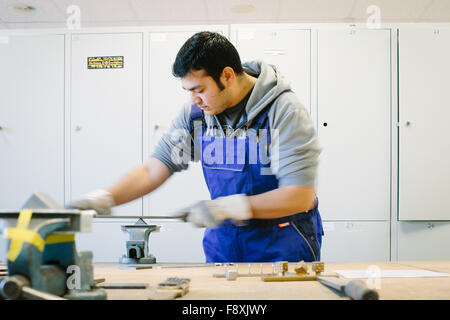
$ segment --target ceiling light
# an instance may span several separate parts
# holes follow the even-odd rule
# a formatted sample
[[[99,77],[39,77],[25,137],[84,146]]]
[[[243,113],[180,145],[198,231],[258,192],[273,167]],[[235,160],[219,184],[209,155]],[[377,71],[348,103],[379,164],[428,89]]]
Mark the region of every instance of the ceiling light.
[[[356,20],[352,17],[346,17],[342,19],[342,22],[347,23],[354,23],[355,21]]]
[[[246,14],[251,12],[255,10],[255,6],[248,4],[244,4],[242,5],[236,5],[231,8],[231,11],[234,13],[242,14]]]
[[[29,5],[15,5],[11,7],[11,9],[12,11],[18,14],[24,15],[28,15],[33,14],[38,10],[34,7]]]

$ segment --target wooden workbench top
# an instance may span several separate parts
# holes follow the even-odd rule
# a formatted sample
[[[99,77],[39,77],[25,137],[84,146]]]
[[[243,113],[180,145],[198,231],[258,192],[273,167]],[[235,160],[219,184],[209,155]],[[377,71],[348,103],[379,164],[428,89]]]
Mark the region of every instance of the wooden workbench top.
[[[214,274],[224,274],[226,269],[235,270],[237,265],[239,273],[248,273],[248,263],[241,263],[230,266],[217,266],[213,264],[157,264],[150,269],[134,270],[125,270],[119,269],[120,264],[106,263],[98,263],[94,265],[94,278],[105,278],[107,283],[145,283],[149,285],[148,289],[107,289],[108,299],[117,300],[147,300],[159,283],[170,277],[190,278],[190,291],[184,296],[177,299],[200,300],[324,300],[349,299],[339,295],[316,281],[270,282],[263,282],[260,277],[240,277],[234,281],[213,277]],[[389,300],[450,300],[450,277],[438,278],[380,278],[379,291],[380,299]],[[365,270],[370,266],[376,266],[382,270],[414,270],[423,269],[432,271],[450,273],[450,261],[416,261],[414,262],[373,262],[325,263],[325,274],[335,274],[332,270]],[[261,273],[261,266],[264,273],[272,273],[272,263],[251,263],[249,272],[256,274]],[[295,263],[289,263],[289,271],[293,272]]]

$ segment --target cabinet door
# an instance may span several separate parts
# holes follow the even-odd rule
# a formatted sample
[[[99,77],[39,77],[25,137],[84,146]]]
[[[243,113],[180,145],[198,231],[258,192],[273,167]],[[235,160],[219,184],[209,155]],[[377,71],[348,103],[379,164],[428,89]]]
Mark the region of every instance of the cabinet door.
[[[319,163],[317,187],[321,213],[324,220],[389,220],[390,214],[390,116],[391,112],[390,95],[391,82],[390,77],[390,30],[360,30],[332,29],[318,31],[318,133],[323,149]]]
[[[390,261],[390,221],[329,221],[323,223],[324,231],[325,235],[323,239],[321,259],[326,262],[372,261]]]
[[[310,111],[310,92],[311,88],[310,81],[310,30],[286,29],[280,29],[275,26],[261,28],[247,26],[249,27],[238,27],[234,34],[236,46],[241,58],[242,62],[254,60],[261,60],[267,63],[277,66],[281,74],[289,80],[293,90],[297,95],[305,107]]]
[[[45,192],[62,205],[64,201],[64,35],[37,35],[35,36],[3,36],[0,45],[0,197],[0,208],[19,209],[34,192]]]
[[[448,221],[425,222],[421,221],[403,221],[398,223],[398,261],[406,261],[443,260],[450,260],[450,245],[448,247],[450,231],[450,222]]]
[[[399,220],[450,220],[450,197],[448,196],[450,188],[450,144],[448,140],[450,136],[449,124],[450,112],[450,92],[449,88],[450,80],[450,29],[435,30],[431,29],[400,29],[399,34]]]
[[[98,188],[107,188],[114,184],[134,167],[142,163],[142,34],[138,33],[121,34],[94,34],[72,35],[71,74],[71,113],[70,177],[71,199],[78,199],[85,193]],[[123,57],[123,68],[101,69],[88,69],[87,61],[89,57],[111,57],[118,56]],[[120,215],[142,215],[142,201],[138,200],[115,208],[112,213]]]
[[[182,88],[181,81],[172,75],[172,65],[179,50],[186,40],[195,33],[195,31],[163,32],[161,33],[151,33],[149,39],[149,119],[149,140],[151,153],[164,131],[168,130],[172,121],[179,113],[183,105],[190,100],[189,93]],[[149,208],[149,212],[143,215],[168,215],[179,209],[187,206],[198,200],[209,199],[210,196],[203,178],[202,168],[199,163],[190,163],[188,170],[174,174],[159,188],[147,196]]]

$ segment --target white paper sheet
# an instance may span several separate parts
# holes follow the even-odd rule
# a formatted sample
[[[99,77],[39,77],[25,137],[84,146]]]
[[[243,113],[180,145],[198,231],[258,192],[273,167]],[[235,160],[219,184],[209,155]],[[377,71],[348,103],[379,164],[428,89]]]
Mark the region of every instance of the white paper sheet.
[[[450,274],[446,273],[442,273],[425,270],[381,270],[377,271],[371,270],[334,270],[332,271],[346,278],[412,278],[435,277],[450,277]]]

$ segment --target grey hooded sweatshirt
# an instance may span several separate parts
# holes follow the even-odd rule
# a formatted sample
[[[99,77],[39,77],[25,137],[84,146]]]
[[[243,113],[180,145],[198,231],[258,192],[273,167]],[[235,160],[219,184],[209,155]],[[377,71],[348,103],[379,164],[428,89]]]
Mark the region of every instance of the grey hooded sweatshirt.
[[[318,164],[318,159],[321,149],[313,123],[307,110],[301,103],[295,93],[291,91],[278,94],[290,88],[289,82],[281,75],[275,66],[258,61],[243,63],[244,71],[258,78],[249,97],[244,98],[246,116],[249,124],[269,103],[273,103],[268,114],[271,138],[270,153],[271,168],[279,182],[279,186],[296,185],[315,186],[316,171]],[[165,164],[171,173],[177,172],[187,169],[190,158],[191,143],[194,138],[189,130],[191,121],[190,119],[191,103],[186,103],[179,114],[173,121],[168,132],[164,133],[154,150],[152,156]],[[219,122],[219,118],[223,117],[204,115],[207,128],[221,128],[225,125]],[[233,131],[217,129],[212,131],[208,129],[207,134],[225,137],[238,136],[239,130]],[[238,112],[239,121],[227,119],[233,123],[240,123],[244,118],[244,112]],[[201,155],[194,158],[200,159]]]

